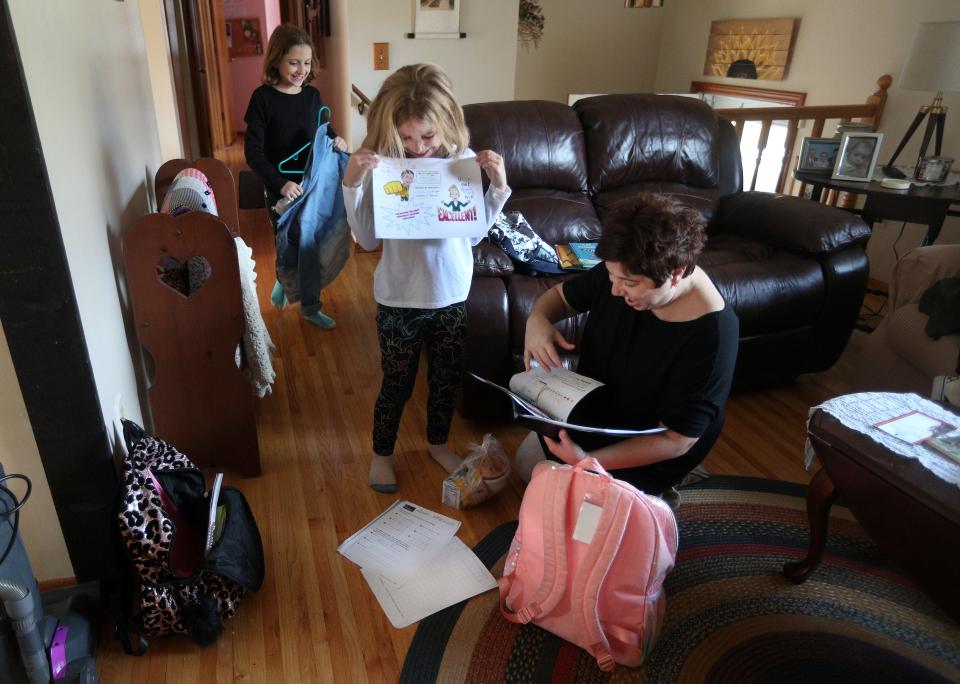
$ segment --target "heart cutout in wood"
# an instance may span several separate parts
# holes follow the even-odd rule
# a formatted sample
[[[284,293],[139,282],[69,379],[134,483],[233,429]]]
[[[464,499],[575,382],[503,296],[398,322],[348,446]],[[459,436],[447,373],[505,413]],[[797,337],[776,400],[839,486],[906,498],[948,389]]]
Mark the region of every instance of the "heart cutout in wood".
[[[210,263],[205,257],[197,255],[190,256],[184,263],[169,254],[159,260],[156,267],[159,280],[166,286],[178,293],[188,298],[197,293],[212,274],[212,268]]]

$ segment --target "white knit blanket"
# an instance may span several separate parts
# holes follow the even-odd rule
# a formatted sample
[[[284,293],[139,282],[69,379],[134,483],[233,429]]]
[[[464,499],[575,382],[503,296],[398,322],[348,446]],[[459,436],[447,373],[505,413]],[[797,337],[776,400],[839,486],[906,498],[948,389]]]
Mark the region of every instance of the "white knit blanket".
[[[255,262],[252,258],[252,249],[239,237],[235,238],[237,251],[245,328],[243,339],[243,347],[245,362],[244,371],[251,383],[255,394],[261,398],[271,393],[276,377],[272,362],[272,354],[276,349],[262,317],[256,290],[256,281]]]

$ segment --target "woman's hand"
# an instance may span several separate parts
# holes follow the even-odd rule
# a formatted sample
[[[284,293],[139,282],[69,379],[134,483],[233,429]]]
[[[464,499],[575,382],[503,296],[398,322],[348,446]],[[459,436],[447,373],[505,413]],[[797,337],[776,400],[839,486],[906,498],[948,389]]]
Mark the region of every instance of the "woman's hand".
[[[344,172],[343,185],[350,187],[356,187],[360,186],[368,172],[378,166],[379,162],[379,156],[372,150],[364,148],[357,151],[351,155]]]
[[[336,136],[333,140],[333,147],[336,151],[343,152],[347,152],[347,144],[345,140],[340,136]]]
[[[303,190],[300,185],[292,181],[287,181],[281,189],[280,194],[283,197],[291,201],[303,194]]]
[[[507,188],[507,184],[506,173],[503,158],[498,154],[490,150],[484,150],[477,153],[476,158],[480,166],[485,172],[494,188],[501,191]]]
[[[568,351],[574,349],[575,345],[568,341],[545,316],[534,311],[530,315],[526,323],[524,346],[524,360],[525,368],[529,371],[531,358],[548,370],[562,366],[560,356],[557,350],[557,345]]]
[[[562,461],[570,465],[576,465],[579,461],[588,456],[586,452],[570,438],[566,430],[562,428],[559,432],[559,440],[554,440],[546,436],[543,437],[544,440],[551,452]]]

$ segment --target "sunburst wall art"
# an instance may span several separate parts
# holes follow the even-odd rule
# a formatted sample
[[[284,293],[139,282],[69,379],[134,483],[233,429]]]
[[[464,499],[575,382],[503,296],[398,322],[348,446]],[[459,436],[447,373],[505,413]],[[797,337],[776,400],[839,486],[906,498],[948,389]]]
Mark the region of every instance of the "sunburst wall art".
[[[703,75],[768,80],[783,80],[789,63],[799,21],[794,18],[777,18],[773,19],[750,19],[720,20],[712,22]]]

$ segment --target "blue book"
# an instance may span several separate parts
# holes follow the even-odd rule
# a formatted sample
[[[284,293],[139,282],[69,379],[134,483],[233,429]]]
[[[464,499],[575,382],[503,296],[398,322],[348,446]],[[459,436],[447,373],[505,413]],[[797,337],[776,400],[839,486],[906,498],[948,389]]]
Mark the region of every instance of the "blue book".
[[[599,264],[602,260],[597,257],[595,251],[598,243],[574,242],[570,242],[569,246],[579,261],[582,268],[589,269]]]

